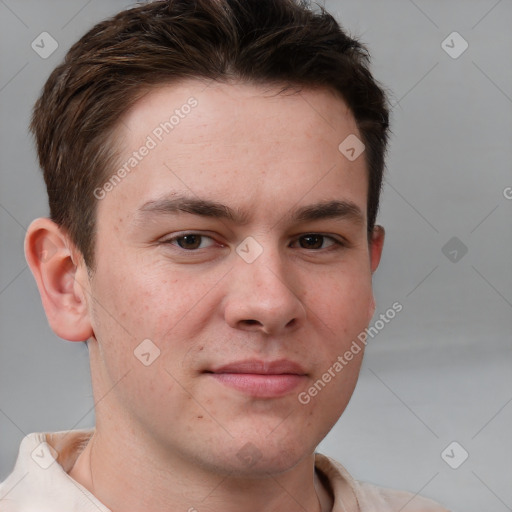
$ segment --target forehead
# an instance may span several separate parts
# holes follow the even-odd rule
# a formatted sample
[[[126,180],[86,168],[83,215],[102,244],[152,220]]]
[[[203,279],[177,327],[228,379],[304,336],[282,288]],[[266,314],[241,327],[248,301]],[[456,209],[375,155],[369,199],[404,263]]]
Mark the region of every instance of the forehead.
[[[182,80],[174,84],[155,86],[145,91],[142,96],[120,121],[119,129],[128,128],[128,132],[124,132],[128,142],[140,131],[153,134],[157,139],[173,131],[173,137],[166,142],[179,142],[190,135],[184,129],[193,121],[196,141],[222,139],[231,134],[259,141],[266,139],[296,135],[298,131],[312,138],[312,131],[321,136],[325,132],[336,130],[348,130],[352,133],[358,133],[357,125],[349,108],[339,94],[327,88],[309,88],[285,87],[274,84],[255,84],[243,82],[226,82]],[[216,121],[213,131],[210,121]],[[260,121],[265,121],[266,125],[261,125]]]
[[[349,136],[360,136],[354,117],[343,100],[328,89],[304,89],[298,93],[294,91],[281,92],[283,87],[242,83],[224,83],[190,80],[175,84],[156,87],[147,92],[120,120],[116,136],[120,156],[117,167],[113,172],[109,193],[98,209],[113,208],[136,211],[144,204],[171,193],[194,195],[222,202],[243,210],[244,206],[254,209],[261,203],[272,201],[286,209],[308,197],[319,199],[347,199],[366,209],[367,179],[364,155],[351,162],[340,152],[339,145]]]

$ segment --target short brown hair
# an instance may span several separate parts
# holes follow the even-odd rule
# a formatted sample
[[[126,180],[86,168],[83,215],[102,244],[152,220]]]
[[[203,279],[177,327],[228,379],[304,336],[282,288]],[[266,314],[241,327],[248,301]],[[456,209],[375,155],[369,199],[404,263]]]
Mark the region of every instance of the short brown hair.
[[[340,94],[353,113],[364,143],[369,182],[367,214],[369,232],[373,229],[378,209],[388,135],[389,112],[385,93],[369,71],[369,53],[363,44],[347,35],[332,16],[321,7],[314,12],[298,0],[158,0],[121,12],[112,18],[99,23],[83,36],[68,52],[63,63],[52,72],[34,108],[31,129],[36,139],[39,161],[43,171],[48,193],[51,219],[67,232],[90,270],[94,268],[95,221],[97,200],[92,192],[104,183],[113,172],[116,158],[114,135],[119,120],[148,87],[189,78],[200,78],[224,81],[235,79],[250,83],[279,84],[287,87],[326,87]]]

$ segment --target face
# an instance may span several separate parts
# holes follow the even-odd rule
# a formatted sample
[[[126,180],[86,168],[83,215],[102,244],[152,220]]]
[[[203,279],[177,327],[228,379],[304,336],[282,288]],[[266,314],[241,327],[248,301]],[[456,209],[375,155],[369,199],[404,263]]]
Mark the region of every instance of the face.
[[[357,381],[363,350],[359,352],[339,370],[335,365],[368,324],[373,312],[371,276],[381,252],[368,244],[366,215],[367,179],[364,156],[350,161],[337,148],[348,135],[359,135],[356,123],[343,101],[328,91],[304,91],[300,94],[277,94],[278,90],[245,84],[211,84],[189,81],[152,90],[129,111],[119,126],[120,172],[98,192],[96,270],[88,282],[89,316],[94,335],[89,344],[96,399],[105,396],[97,406],[97,425],[116,425],[159,449],[161,455],[194,462],[217,471],[285,471],[311,453],[344,411]]]

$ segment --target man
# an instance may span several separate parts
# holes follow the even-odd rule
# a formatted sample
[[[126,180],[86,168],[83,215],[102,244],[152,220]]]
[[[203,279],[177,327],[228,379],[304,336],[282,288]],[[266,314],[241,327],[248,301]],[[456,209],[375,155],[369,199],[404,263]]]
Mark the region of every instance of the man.
[[[51,327],[60,338],[88,342],[96,415],[95,430],[32,434],[23,440],[15,470],[0,487],[0,511],[17,511],[275,511],[445,511],[429,499],[356,481],[341,465],[314,451],[345,409],[356,384],[364,350],[364,332],[375,310],[371,278],[379,263],[385,232],[376,222],[388,128],[386,96],[368,70],[368,57],[362,45],[345,35],[329,13],[316,13],[289,0],[152,1],[97,25],[71,48],[64,62],[52,73],[35,107],[32,125],[49,196],[51,218],[36,219],[27,232],[25,250]]]

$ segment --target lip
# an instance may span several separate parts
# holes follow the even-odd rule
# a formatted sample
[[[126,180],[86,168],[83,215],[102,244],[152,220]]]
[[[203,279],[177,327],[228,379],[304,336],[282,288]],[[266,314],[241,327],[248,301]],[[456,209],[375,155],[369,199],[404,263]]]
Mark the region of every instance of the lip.
[[[272,361],[265,361],[253,359],[249,359],[230,363],[214,368],[208,371],[215,374],[224,373],[245,373],[265,375],[296,374],[294,375],[307,375],[306,371],[298,364],[289,360],[283,359]]]
[[[222,384],[254,397],[263,398],[275,398],[287,395],[303,383],[307,376],[306,372],[298,363],[283,359],[274,361],[247,360],[230,363],[204,372],[209,376]]]

